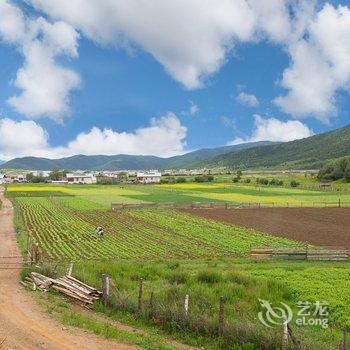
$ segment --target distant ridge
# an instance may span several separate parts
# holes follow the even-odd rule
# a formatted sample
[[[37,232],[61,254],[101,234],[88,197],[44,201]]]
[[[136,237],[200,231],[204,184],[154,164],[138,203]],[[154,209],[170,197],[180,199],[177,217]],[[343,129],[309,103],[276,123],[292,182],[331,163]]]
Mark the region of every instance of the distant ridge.
[[[0,165],[2,169],[6,168],[30,170],[50,170],[54,168],[77,170],[131,170],[185,168],[222,167],[248,169],[320,169],[325,162],[341,157],[350,155],[350,125],[338,129],[306,138],[289,142],[281,143],[264,142],[248,143],[238,145],[196,150],[183,155],[167,158],[152,156],[118,155],[109,156],[101,155],[92,156],[80,155],[58,159],[51,159],[32,157],[16,158]]]
[[[237,152],[230,152],[217,156],[205,163],[208,166],[222,166],[245,169],[250,168],[264,168],[297,169],[318,169],[326,162],[341,157],[350,155],[350,125],[328,132],[316,135],[303,139],[277,144],[254,147]]]
[[[264,142],[247,143],[239,145],[221,147],[217,148],[210,148],[197,150],[183,155],[166,158],[162,158],[154,156],[118,155],[107,156],[105,155],[97,155],[93,156],[79,155],[58,159],[51,159],[35,157],[30,157],[16,158],[0,165],[0,168],[30,170],[50,170],[54,168],[66,169],[77,170],[75,169],[86,170],[134,170],[180,168],[193,168],[217,156],[230,152],[237,152],[254,147],[274,144],[268,141],[262,141]]]

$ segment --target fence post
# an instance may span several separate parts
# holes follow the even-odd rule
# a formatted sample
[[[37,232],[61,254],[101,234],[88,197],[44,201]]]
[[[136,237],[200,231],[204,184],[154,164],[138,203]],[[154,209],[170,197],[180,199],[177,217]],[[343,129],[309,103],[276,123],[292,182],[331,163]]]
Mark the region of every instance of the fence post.
[[[142,303],[143,287],[143,278],[140,278],[139,290],[138,299],[138,306],[137,311],[139,314],[142,310]]]
[[[27,250],[28,260],[30,261],[28,261],[30,265],[32,265],[32,261],[31,246],[31,237],[28,233],[27,236]]]
[[[107,274],[103,274],[102,277],[102,293],[104,305],[107,306],[109,301],[110,289],[110,280],[108,275]]]
[[[348,349],[347,344],[347,331],[345,328],[343,331],[343,337],[342,346],[342,350],[346,350]]]
[[[153,318],[154,310],[154,293],[152,290],[150,297],[149,303],[150,313]]]
[[[289,332],[288,329],[288,323],[286,317],[284,317],[283,322],[283,330],[282,341],[284,346],[286,346],[288,343]]]
[[[74,264],[75,263],[71,262],[68,268],[67,273],[68,276],[71,276],[73,271]]]
[[[222,296],[220,296],[219,314],[219,326],[218,330],[219,332],[219,336],[222,336],[224,332],[224,321],[225,323],[224,314],[224,297]]]
[[[339,197],[339,206],[337,207],[341,208],[341,201]]]
[[[185,295],[184,306],[186,316],[188,315],[189,301],[189,295],[187,294]]]

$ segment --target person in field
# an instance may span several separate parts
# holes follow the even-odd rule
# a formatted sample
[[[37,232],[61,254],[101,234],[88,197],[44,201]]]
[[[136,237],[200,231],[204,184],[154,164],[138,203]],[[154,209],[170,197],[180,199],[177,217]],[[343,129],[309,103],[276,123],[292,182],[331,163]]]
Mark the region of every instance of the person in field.
[[[96,228],[96,233],[99,237],[103,237],[104,235],[104,231],[102,227],[100,226]]]

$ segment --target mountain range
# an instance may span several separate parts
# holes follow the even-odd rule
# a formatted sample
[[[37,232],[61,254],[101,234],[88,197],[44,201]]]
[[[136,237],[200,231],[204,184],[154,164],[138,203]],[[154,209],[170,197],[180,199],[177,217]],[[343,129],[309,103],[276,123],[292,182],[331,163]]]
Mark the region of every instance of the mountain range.
[[[99,170],[127,170],[136,169],[140,170],[151,169],[190,168],[215,167],[222,167],[248,169],[318,169],[326,162],[338,158],[350,155],[350,125],[332,131],[293,141],[281,143],[276,143],[267,141],[255,142],[223,147],[201,149],[181,155],[168,158],[162,158],[154,156],[120,155],[97,155],[93,156],[79,155],[58,159],[52,159],[33,157],[16,158],[0,165],[1,169],[46,170],[50,170],[54,168],[64,169]]]
[[[226,166],[245,169],[250,168],[258,169],[259,168],[299,169],[318,169],[327,162],[341,157],[350,155],[350,125],[324,133],[315,135],[307,138],[283,143],[254,147],[238,152],[231,152],[220,155],[207,161],[205,166]]]
[[[99,170],[97,171],[108,170],[131,170],[135,169],[139,170],[154,169],[181,168],[192,168],[200,164],[204,163],[210,159],[214,159],[216,156],[231,152],[238,152],[252,147],[256,147],[273,144],[267,140],[259,142],[213,148],[202,149],[194,151],[181,155],[168,158],[162,158],[154,156],[122,155],[110,155],[112,156],[100,155],[89,156],[83,155],[76,155],[69,157],[57,159],[53,159],[34,157],[28,157],[16,158],[0,165],[0,168],[5,169],[42,170],[50,170],[54,168],[64,169]]]

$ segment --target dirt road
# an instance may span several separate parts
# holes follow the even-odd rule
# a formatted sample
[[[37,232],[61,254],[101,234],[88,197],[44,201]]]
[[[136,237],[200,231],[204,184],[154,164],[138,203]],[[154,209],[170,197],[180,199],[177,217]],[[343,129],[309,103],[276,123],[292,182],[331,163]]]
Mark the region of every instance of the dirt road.
[[[210,219],[224,222],[235,225],[252,228],[277,236],[311,243],[312,244],[326,246],[339,246],[350,247],[350,208],[263,208],[259,209],[215,209],[183,210],[190,214],[204,217]]]
[[[13,210],[11,202],[6,199],[3,194],[4,189],[0,186],[0,199],[3,204],[0,213],[0,349],[3,350],[32,350],[36,349],[57,350],[76,350],[80,349],[97,350],[102,349],[115,350],[131,350],[136,348],[131,346],[105,340],[98,337],[70,327],[65,328],[57,322],[51,319],[40,310],[40,308],[27,292],[25,291],[19,283],[19,269],[14,269],[15,266],[19,266],[21,262],[20,255],[16,242],[15,234],[13,226]]]

